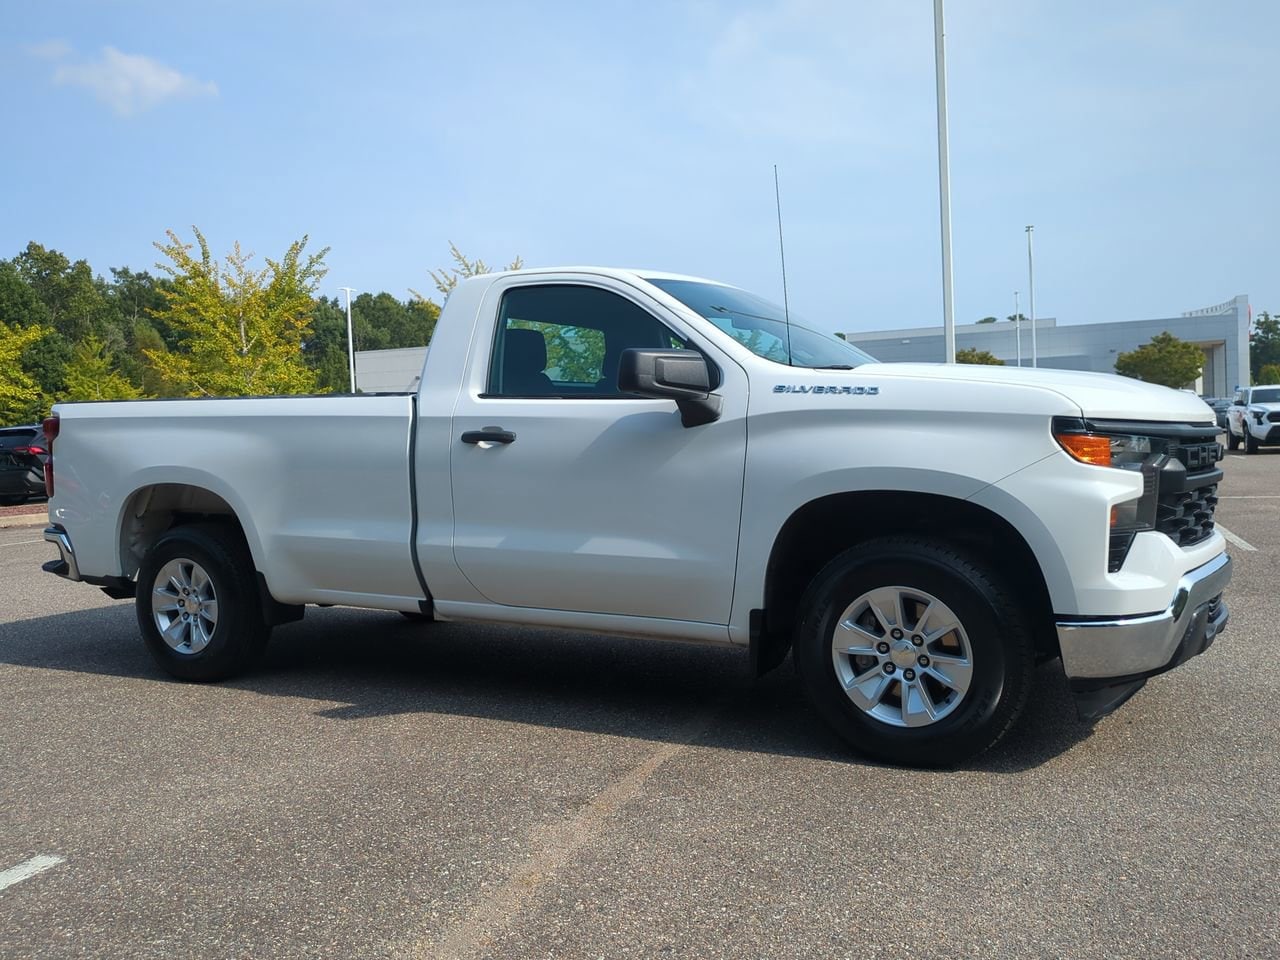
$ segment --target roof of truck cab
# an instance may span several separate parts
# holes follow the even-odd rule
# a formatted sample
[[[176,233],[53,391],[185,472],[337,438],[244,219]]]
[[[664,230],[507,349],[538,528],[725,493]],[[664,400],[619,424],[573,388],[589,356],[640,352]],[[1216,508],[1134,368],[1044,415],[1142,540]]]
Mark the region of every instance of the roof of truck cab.
[[[688,281],[723,286],[731,286],[720,281],[695,276],[656,270],[577,265],[573,266],[561,266],[526,268],[509,271],[498,271],[483,275],[490,279],[504,276],[571,273],[591,274],[625,280],[669,280]]]

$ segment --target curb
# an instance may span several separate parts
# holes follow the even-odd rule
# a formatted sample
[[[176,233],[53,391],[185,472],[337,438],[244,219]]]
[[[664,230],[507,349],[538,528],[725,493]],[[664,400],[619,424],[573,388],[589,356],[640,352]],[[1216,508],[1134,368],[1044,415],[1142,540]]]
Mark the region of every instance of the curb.
[[[11,528],[31,527],[47,525],[48,519],[47,514],[33,515],[20,515],[0,516],[0,530]]]

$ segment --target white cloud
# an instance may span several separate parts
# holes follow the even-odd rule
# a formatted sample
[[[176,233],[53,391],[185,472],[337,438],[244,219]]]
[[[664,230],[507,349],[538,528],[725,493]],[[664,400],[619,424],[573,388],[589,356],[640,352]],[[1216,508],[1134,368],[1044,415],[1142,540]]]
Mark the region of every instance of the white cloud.
[[[127,54],[109,46],[103,48],[101,58],[81,63],[62,63],[55,68],[54,79],[56,84],[82,87],[121,116],[129,116],[151,108],[165,101],[204,96],[216,96],[219,88],[212,82],[199,80],[142,54]]]

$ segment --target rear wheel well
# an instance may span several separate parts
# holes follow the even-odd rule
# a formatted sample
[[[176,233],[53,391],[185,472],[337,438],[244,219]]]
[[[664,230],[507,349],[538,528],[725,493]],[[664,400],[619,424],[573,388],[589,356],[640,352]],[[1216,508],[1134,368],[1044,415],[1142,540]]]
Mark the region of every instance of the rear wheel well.
[[[119,547],[122,573],[126,578],[135,576],[143,559],[162,535],[168,530],[180,524],[218,519],[232,525],[244,538],[244,530],[233,508],[218,495],[204,488],[185,484],[156,484],[139,489],[130,497],[122,516]]]
[[[893,491],[867,491],[829,495],[807,503],[790,516],[775,540],[766,571],[764,615],[753,617],[752,644],[757,673],[763,673],[780,663],[788,649],[798,620],[801,597],[818,572],[840,553],[864,541],[893,534],[909,534],[954,545],[986,563],[1026,605],[1027,620],[1032,628],[1038,659],[1050,659],[1058,654],[1047,585],[1031,548],[1010,523],[990,510],[963,500],[939,495]]]
[[[204,488],[186,484],[157,484],[139,489],[129,499],[121,521],[119,546],[122,574],[126,580],[136,576],[144,559],[165,532],[185,524],[214,522],[230,528],[243,544],[247,555],[252,556],[242,523],[234,510],[223,498]],[[264,621],[270,626],[298,620],[303,616],[304,606],[281,603],[272,597],[261,572],[255,571],[257,587]]]

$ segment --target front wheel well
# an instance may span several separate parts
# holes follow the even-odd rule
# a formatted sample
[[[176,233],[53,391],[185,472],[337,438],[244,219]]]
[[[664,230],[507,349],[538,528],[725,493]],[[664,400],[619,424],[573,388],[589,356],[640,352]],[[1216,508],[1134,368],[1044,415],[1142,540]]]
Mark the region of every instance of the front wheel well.
[[[862,542],[889,535],[907,534],[957,546],[987,565],[1025,605],[1039,659],[1046,660],[1059,655],[1047,585],[1033,551],[1017,530],[1000,515],[967,501],[941,495],[892,491],[864,491],[829,495],[807,503],[792,514],[776,537],[767,565],[763,613],[753,616],[752,643],[756,673],[766,672],[784,658],[799,618],[801,597],[814,578],[836,555]]]

